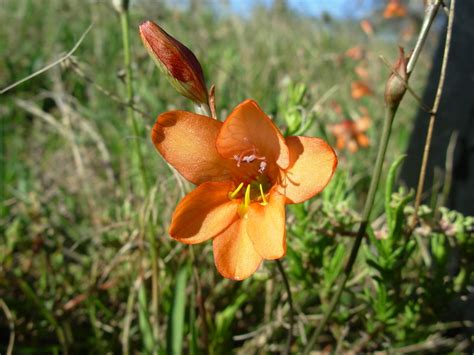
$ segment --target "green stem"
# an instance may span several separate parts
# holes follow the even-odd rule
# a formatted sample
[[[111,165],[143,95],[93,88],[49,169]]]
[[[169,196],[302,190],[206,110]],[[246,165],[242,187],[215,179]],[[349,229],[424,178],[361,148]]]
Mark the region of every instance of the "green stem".
[[[349,278],[365,233],[369,220],[377,188],[390,135],[392,124],[398,108],[398,105],[386,108],[386,114],[381,141],[378,152],[376,163],[367,198],[365,204],[361,223],[348,261],[346,265],[342,279],[339,283],[338,288],[330,303],[329,307],[324,315],[323,319],[311,337],[305,349],[304,354],[309,354],[318,338],[325,327],[336,307],[345,288],[347,282]],[[421,30],[416,43],[415,48],[407,64],[407,72],[409,77],[413,70],[421,52],[432,24],[442,2],[442,0],[435,0],[427,6]]]
[[[30,300],[38,307],[39,311],[55,330],[58,340],[61,345],[63,353],[67,355],[68,353],[68,346],[66,337],[64,331],[58,322],[55,318],[54,314],[46,307],[29,285],[29,284],[19,278],[18,283],[23,292],[26,297]]]
[[[284,352],[285,355],[290,354],[291,346],[293,339],[294,317],[294,310],[291,290],[287,276],[282,264],[280,260],[278,259],[276,260],[277,266],[277,267],[283,279],[284,284],[287,291],[288,296],[289,312],[290,319],[289,324],[290,322],[290,327],[288,331],[288,335],[286,348]]]
[[[126,75],[126,90],[128,107],[127,108],[127,114],[129,121],[131,121],[135,137],[135,150],[139,165],[139,169],[142,177],[145,194],[146,196],[151,189],[148,183],[147,176],[139,140],[140,132],[137,120],[132,107],[134,96],[132,76],[131,53],[129,38],[129,13],[127,8],[120,12],[121,25],[122,31],[124,58],[124,63]],[[159,334],[158,303],[158,274],[157,253],[153,230],[151,223],[146,223],[148,226],[146,233],[150,246],[149,248],[151,261],[152,275],[152,293],[151,316],[151,322],[155,339],[157,342]]]
[[[332,315],[339,301],[346,284],[349,278],[364,236],[366,232],[366,228],[368,224],[381,174],[384,160],[390,136],[393,120],[398,107],[386,108],[386,113],[380,145],[378,151],[372,179],[369,189],[367,198],[365,202],[361,223],[348,261],[344,269],[343,277],[340,281],[336,292],[332,299],[329,307],[324,315],[323,319],[309,340],[305,350],[305,354],[309,354],[318,338]]]
[[[146,174],[143,155],[141,149],[139,140],[140,132],[137,120],[131,107],[134,101],[133,80],[132,76],[131,55],[129,36],[129,15],[128,10],[123,10],[120,14],[122,34],[124,58],[126,88],[127,104],[129,105],[127,108],[127,116],[129,121],[131,122],[135,137],[134,141],[135,143],[135,152],[138,159],[141,176],[143,181],[143,184],[146,194],[149,190],[149,186]]]

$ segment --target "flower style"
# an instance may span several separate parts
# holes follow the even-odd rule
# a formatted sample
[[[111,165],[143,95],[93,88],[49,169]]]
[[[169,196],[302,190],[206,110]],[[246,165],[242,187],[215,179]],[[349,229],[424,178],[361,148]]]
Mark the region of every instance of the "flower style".
[[[337,159],[334,151],[326,142],[318,138],[295,136],[284,138],[278,129],[254,101],[246,100],[236,107],[223,123],[208,117],[184,111],[171,111],[160,115],[152,130],[153,143],[162,156],[188,180],[198,186],[180,201],[173,215],[169,231],[172,238],[185,244],[197,244],[212,238],[215,264],[220,274],[228,279],[241,280],[253,274],[264,259],[269,260],[281,258],[286,252],[285,205],[302,202],[321,192],[331,179],[337,165]]]

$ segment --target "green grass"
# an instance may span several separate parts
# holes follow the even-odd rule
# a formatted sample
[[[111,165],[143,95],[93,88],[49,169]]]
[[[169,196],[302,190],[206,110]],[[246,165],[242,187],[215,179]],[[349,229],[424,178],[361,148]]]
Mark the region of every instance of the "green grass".
[[[0,227],[0,295],[15,318],[15,353],[71,352],[118,353],[129,346],[130,352],[179,353],[226,353],[230,350],[269,353],[284,349],[289,313],[286,292],[274,262],[266,262],[254,276],[242,283],[223,279],[214,268],[211,243],[189,247],[175,242],[166,234],[171,215],[181,196],[179,183],[153,146],[148,134],[158,114],[174,108],[193,110],[193,106],[177,94],[155,67],[139,40],[138,23],[151,18],[192,49],[202,63],[208,84],[215,83],[218,114],[221,120],[245,98],[254,98],[284,131],[288,115],[299,104],[305,117],[315,119],[304,135],[325,137],[334,144],[327,126],[344,118],[356,118],[360,105],[368,108],[373,123],[368,133],[372,145],[355,153],[339,152],[339,170],[324,193],[306,203],[287,208],[288,253],[283,262],[292,288],[296,314],[294,352],[300,352],[329,303],[337,277],[346,260],[368,188],[384,115],[383,92],[388,70],[378,58],[381,53],[393,62],[397,54],[396,43],[378,36],[368,39],[356,23],[339,21],[323,22],[287,12],[257,8],[245,18],[224,16],[204,7],[192,13],[146,2],[131,9],[131,38],[135,101],[146,117],[138,116],[141,136],[135,137],[124,107],[105,96],[66,65],[60,65],[0,96],[2,163],[2,199]],[[423,209],[422,226],[408,245],[404,243],[403,227],[411,211],[409,194],[395,186],[393,198],[384,200],[385,178],[390,166],[406,149],[417,102],[407,94],[395,122],[373,216],[375,220],[346,291],[328,329],[317,343],[319,349],[372,351],[387,350],[425,342],[428,338],[441,339],[435,351],[462,351],[457,345],[471,341],[454,314],[473,280],[472,261],[474,246],[468,231],[473,221],[454,212]],[[120,18],[108,2],[17,0],[3,0],[0,12],[0,88],[37,71],[71,49],[85,29],[93,22],[93,28],[73,57],[85,73],[96,83],[126,101]],[[359,63],[343,55],[353,45],[363,45],[368,53],[361,63],[368,68],[374,95],[355,102],[350,95],[350,83],[358,78],[353,70]],[[157,244],[159,276],[159,320],[154,323],[151,314],[151,268],[147,233],[152,233]],[[142,148],[151,191],[145,195],[133,148],[136,139]],[[410,83],[417,93],[422,91],[429,55],[423,56]],[[4,313],[0,313],[0,353],[5,353],[10,332]],[[298,103],[288,99],[295,84],[303,84],[307,91]],[[331,107],[332,100],[342,105],[344,116],[338,116]],[[380,32],[394,30],[380,20]],[[385,223],[387,212],[393,218],[390,229]],[[158,339],[154,339],[153,324],[158,327]]]

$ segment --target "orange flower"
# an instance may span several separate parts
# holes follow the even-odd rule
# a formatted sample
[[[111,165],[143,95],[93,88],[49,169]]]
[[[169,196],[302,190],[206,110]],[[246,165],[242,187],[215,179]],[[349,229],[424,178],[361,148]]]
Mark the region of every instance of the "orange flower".
[[[390,18],[398,17],[402,17],[406,16],[407,12],[407,10],[405,6],[399,1],[401,0],[389,0],[388,4],[384,10],[383,17],[387,19]]]
[[[361,21],[360,20],[360,24],[361,28],[367,36],[371,37],[374,33],[374,30],[372,25],[370,21],[366,19]]]
[[[355,73],[363,80],[368,80],[370,76],[368,69],[363,65],[359,65],[354,68]]]
[[[336,147],[339,151],[346,147],[352,153],[354,153],[361,147],[365,148],[369,146],[369,139],[364,133],[371,125],[370,118],[367,114],[363,114],[365,115],[355,121],[349,120],[344,120],[340,123],[330,126],[329,129],[336,138]]]
[[[278,129],[253,100],[246,100],[235,108],[223,123],[205,116],[183,111],[173,111],[160,114],[152,131],[152,139],[160,154],[187,179],[198,186],[180,201],[175,210],[169,230],[171,237],[183,243],[190,244],[200,243],[212,238],[215,264],[221,275],[229,279],[242,280],[253,274],[264,259],[271,260],[283,257],[286,252],[285,205],[305,201],[323,190],[330,180],[337,165],[337,158],[332,148],[321,139],[295,136],[284,138]]]
[[[351,83],[351,97],[357,100],[361,99],[362,97],[372,95],[373,93],[372,89],[365,83],[361,81],[355,81]]]
[[[364,58],[366,53],[365,54],[365,49],[361,46],[354,46],[346,50],[345,55],[345,56],[354,60],[360,60]]]

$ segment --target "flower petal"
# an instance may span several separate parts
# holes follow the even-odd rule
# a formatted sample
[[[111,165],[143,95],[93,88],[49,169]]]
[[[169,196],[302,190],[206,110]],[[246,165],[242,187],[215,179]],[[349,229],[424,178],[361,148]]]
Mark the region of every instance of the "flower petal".
[[[247,232],[256,250],[263,259],[273,260],[283,257],[286,253],[286,239],[285,216],[285,207],[286,197],[276,192],[272,192],[269,196],[268,204],[264,206],[258,203],[252,203],[249,207],[247,214],[248,221],[247,224]]]
[[[247,233],[247,218],[240,218],[221,234],[214,238],[213,243],[214,259],[216,267],[219,272],[223,277],[235,280],[242,280],[252,275],[257,269],[262,262],[262,258],[257,252]]]
[[[272,121],[253,100],[246,100],[236,107],[223,124],[216,141],[217,150],[224,158],[231,159],[245,152],[248,154],[255,149],[258,155],[263,156],[271,162],[276,162],[280,168],[287,168],[289,164],[289,153],[283,137],[278,129]]]
[[[322,139],[298,136],[286,137],[286,142],[290,152],[290,167],[282,174],[280,186],[278,191],[287,197],[287,203],[300,203],[312,197],[323,190],[330,180],[337,166],[337,158],[333,149]]]
[[[194,244],[203,242],[214,237],[223,231],[233,222],[239,217],[237,212],[240,201],[238,199],[230,200],[228,194],[233,188],[233,182],[205,182],[192,191],[181,200],[177,206],[173,215],[169,231],[170,235],[175,239],[183,243],[190,244]]]
[[[158,118],[152,130],[152,139],[155,146],[167,162],[168,161],[182,175],[188,180],[196,185],[207,181],[218,181],[229,180],[230,176],[227,167],[232,163],[222,158],[218,153],[215,146],[216,138],[222,123],[208,117],[184,111],[172,111],[161,114]]]

